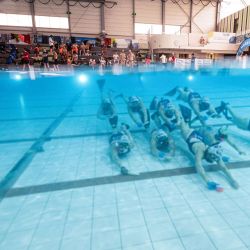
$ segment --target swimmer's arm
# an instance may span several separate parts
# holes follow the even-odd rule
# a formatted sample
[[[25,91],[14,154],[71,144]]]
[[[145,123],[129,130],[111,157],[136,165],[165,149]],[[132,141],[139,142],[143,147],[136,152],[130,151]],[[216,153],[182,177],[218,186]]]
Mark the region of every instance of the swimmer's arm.
[[[180,112],[176,109],[174,111],[175,113],[176,119],[176,123],[179,127],[181,120],[181,116]]]
[[[122,93],[120,96],[126,104],[128,104],[128,100]]]
[[[147,117],[147,110],[144,104],[140,98],[140,102],[142,109],[144,117],[143,115],[143,117],[146,119]],[[148,121],[146,120],[142,121],[145,123]]]
[[[175,145],[173,138],[169,135],[168,134],[169,138],[170,150],[170,155],[173,156],[175,155],[176,148]]]
[[[115,145],[111,145],[111,157],[114,163],[118,165],[120,167],[122,167],[121,161],[118,155]]]
[[[240,154],[244,154],[245,153],[241,151],[228,137],[226,140],[226,142]]]
[[[106,118],[105,117],[102,113],[102,106],[101,104],[97,112],[97,118],[102,119]]]
[[[154,156],[158,157],[158,151],[156,147],[156,142],[154,134],[151,138],[150,143],[151,152]]]
[[[171,123],[165,114],[165,113],[162,107],[160,107],[159,111],[160,115],[164,121],[165,122],[169,125],[171,125]]]
[[[137,117],[134,113],[134,111],[133,113],[130,107],[128,107],[128,112],[131,118],[137,125],[141,123]]]
[[[131,148],[134,147],[134,141],[132,136],[129,130],[127,129],[122,130],[124,131],[127,136],[128,136]]]
[[[197,153],[196,151],[195,158],[195,166],[196,170],[200,175],[205,182],[208,183],[209,181],[209,180],[204,169],[202,165],[202,160],[204,155],[204,151],[198,151]]]

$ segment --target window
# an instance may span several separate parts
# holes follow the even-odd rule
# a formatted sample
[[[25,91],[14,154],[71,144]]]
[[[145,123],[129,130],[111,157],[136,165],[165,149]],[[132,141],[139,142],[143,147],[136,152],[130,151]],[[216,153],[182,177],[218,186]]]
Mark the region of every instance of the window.
[[[67,29],[69,28],[68,23],[68,18],[64,17],[59,17],[41,16],[35,16],[36,26],[36,27],[45,28],[54,28]]]
[[[165,25],[165,34],[178,34],[179,36],[180,32],[180,26],[172,25]]]
[[[17,26],[28,27],[32,27],[32,19],[31,15],[26,15],[8,14],[0,13],[0,25],[9,26]]]
[[[135,33],[138,34],[162,34],[162,25],[152,24],[135,23]]]

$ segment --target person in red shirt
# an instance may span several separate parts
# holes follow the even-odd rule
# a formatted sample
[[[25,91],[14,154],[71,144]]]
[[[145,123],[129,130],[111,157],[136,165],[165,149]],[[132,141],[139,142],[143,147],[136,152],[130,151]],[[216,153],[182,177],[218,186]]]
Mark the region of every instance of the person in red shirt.
[[[151,61],[150,57],[146,57],[145,62],[146,65],[148,65],[152,62]]]
[[[39,55],[40,50],[40,46],[38,43],[37,45],[34,49],[34,53],[37,58]]]
[[[172,54],[169,58],[169,62],[173,64],[175,63],[176,58],[173,52]]]
[[[26,68],[26,65],[29,71],[30,65],[30,56],[29,52],[25,49],[24,48],[22,56],[21,61],[23,65],[23,70],[27,69]]]

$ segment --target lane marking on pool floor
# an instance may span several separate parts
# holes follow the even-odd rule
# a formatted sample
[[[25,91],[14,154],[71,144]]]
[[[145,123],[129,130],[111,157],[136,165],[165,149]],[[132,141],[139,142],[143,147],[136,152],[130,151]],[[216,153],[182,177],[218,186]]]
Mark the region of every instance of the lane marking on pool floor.
[[[42,152],[43,148],[43,144],[47,141],[50,136],[56,129],[71,110],[74,105],[82,95],[82,94],[84,90],[83,88],[70,102],[69,104],[63,112],[48,126],[42,134],[31,146],[24,154],[21,158],[5,176],[1,181],[0,184],[0,202],[5,196],[5,195],[8,191],[16,182],[29,165],[37,153]]]
[[[8,198],[22,196],[31,195],[50,192],[67,190],[95,186],[120,183],[152,179],[167,177],[186,175],[193,174],[197,174],[197,173],[194,167],[183,167],[181,168],[169,169],[156,171],[144,172],[139,175],[129,176],[131,175],[125,176],[121,175],[102,177],[91,178],[71,181],[67,181],[52,183],[37,185],[13,188],[9,189],[4,198]],[[228,169],[235,169],[250,168],[250,161],[245,161],[243,162],[236,162],[227,164]],[[217,165],[206,166],[207,172],[213,172],[218,171]]]

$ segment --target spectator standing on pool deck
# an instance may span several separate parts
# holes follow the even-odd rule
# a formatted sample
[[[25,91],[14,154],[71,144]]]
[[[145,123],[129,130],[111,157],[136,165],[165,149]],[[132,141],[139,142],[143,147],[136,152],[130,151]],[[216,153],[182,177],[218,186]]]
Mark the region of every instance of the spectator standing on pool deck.
[[[55,71],[59,71],[58,62],[58,55],[56,51],[53,52],[54,65],[54,69]]]
[[[124,66],[126,63],[126,55],[124,51],[123,49],[119,56],[120,64]]]
[[[48,53],[46,49],[43,50],[43,56],[42,54],[43,60],[44,69],[48,69],[49,71],[49,64],[48,57]]]
[[[166,59],[167,59],[165,54],[162,54],[160,58],[162,64],[166,64]]]
[[[134,66],[135,56],[134,54],[130,49],[127,56],[128,66],[133,67]]]
[[[175,55],[174,54],[173,52],[172,55],[169,57],[168,61],[173,64],[175,63],[176,59]]]
[[[23,65],[23,70],[27,69],[26,68],[26,65],[29,71],[30,68],[30,56],[29,52],[25,49],[24,48],[21,60]]]

